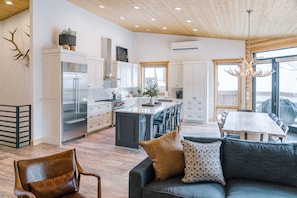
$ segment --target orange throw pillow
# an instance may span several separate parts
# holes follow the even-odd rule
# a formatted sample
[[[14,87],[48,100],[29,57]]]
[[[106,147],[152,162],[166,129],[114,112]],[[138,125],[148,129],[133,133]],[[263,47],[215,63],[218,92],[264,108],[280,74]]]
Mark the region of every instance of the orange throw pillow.
[[[184,162],[183,147],[181,141],[183,138],[178,131],[172,131],[158,138],[152,140],[146,141],[140,141],[139,143],[144,149],[151,160],[152,160],[157,180],[164,180],[170,177],[184,172],[184,168],[185,164]]]

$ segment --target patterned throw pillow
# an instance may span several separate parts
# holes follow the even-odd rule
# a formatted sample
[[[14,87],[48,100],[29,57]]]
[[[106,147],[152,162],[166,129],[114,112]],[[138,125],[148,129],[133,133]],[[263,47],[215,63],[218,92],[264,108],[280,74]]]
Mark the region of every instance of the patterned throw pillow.
[[[193,142],[185,140],[181,140],[183,146],[185,161],[185,175],[181,180],[186,183],[190,183],[206,181],[216,182],[225,185],[225,182],[222,169],[220,158],[220,151],[221,141],[217,141],[212,143],[203,143]]]

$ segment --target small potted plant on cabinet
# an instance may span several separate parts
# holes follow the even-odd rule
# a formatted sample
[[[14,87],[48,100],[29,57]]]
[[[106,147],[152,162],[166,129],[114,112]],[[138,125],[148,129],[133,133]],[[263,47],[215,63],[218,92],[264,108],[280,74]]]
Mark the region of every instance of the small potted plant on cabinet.
[[[154,97],[157,96],[158,96],[158,92],[159,92],[158,88],[157,83],[155,83],[147,87],[145,91],[144,90],[143,95],[149,95],[150,97],[150,104],[153,105],[155,104]]]

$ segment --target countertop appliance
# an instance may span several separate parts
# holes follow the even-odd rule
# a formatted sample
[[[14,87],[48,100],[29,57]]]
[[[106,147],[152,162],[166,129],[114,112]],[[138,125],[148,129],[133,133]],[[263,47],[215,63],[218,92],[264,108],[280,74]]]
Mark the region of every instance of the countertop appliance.
[[[87,98],[88,94],[87,87],[87,64],[81,64],[66,62],[62,62],[62,82],[63,80],[62,88],[62,92],[63,100],[62,98],[63,106],[63,125],[62,140],[63,142],[71,140],[80,137],[87,135]]]
[[[176,91],[176,98],[178,99],[182,99],[183,97],[183,91]]]

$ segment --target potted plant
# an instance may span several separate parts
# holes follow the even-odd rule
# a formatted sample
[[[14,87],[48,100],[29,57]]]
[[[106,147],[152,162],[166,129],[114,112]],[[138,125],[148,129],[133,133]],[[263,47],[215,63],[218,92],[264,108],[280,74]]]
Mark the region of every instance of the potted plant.
[[[158,88],[157,83],[155,83],[153,84],[146,88],[146,89],[143,93],[143,95],[149,95],[151,97],[150,100],[150,104],[154,105],[155,104],[154,99],[155,96],[158,96],[158,92],[159,92]]]

